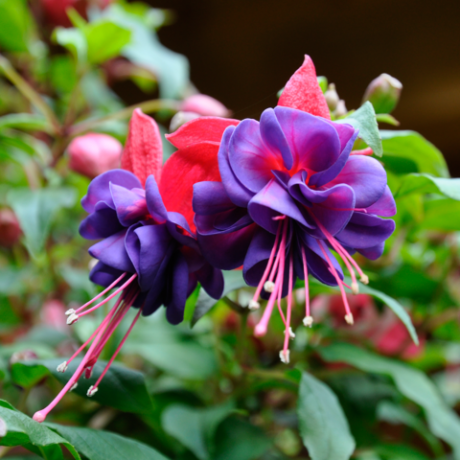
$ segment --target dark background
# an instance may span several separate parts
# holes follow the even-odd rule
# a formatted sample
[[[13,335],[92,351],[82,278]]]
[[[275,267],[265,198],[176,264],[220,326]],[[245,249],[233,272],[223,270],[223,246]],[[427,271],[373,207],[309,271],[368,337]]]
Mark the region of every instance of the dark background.
[[[235,118],[258,117],[264,108],[276,105],[276,93],[302,63],[304,54],[310,54],[314,61],[319,75],[323,75],[336,84],[340,97],[344,99],[349,109],[358,107],[367,84],[384,71],[399,79],[404,86],[401,100],[393,115],[401,122],[400,129],[413,129],[420,132],[442,150],[448,161],[452,175],[460,177],[460,1],[380,0],[305,1],[297,0],[234,0],[230,1],[208,0],[149,0],[151,6],[172,9],[176,14],[175,23],[160,30],[160,38],[166,46],[187,56],[190,60],[192,80],[199,90],[220,100],[234,112]]]

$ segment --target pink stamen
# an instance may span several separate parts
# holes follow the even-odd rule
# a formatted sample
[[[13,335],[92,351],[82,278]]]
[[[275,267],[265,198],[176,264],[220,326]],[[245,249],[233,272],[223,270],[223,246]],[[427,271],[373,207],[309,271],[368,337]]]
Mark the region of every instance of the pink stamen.
[[[303,246],[301,246],[301,250],[303,266],[304,273],[305,287],[305,291],[306,313],[306,317],[308,318],[311,316],[310,311],[310,302],[309,291],[308,272],[308,268],[306,258],[305,251]]]
[[[287,309],[285,327],[285,336],[283,350],[285,356],[287,356],[287,351],[289,346],[290,334],[290,325],[292,309],[292,296],[293,274],[293,262],[292,251],[289,256],[289,269],[288,288]]]
[[[372,148],[369,147],[361,150],[355,150],[351,151],[350,155],[366,155],[366,156],[374,154]]]

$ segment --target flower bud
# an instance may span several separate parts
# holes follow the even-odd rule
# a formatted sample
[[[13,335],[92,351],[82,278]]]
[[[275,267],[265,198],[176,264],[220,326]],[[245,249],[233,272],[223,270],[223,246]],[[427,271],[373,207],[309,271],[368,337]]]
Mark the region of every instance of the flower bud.
[[[67,331],[65,314],[66,310],[66,305],[61,301],[56,299],[52,299],[45,302],[42,307],[41,312],[42,323],[54,329],[63,331]]]
[[[178,111],[172,118],[170,124],[170,132],[174,132],[175,131],[183,125],[188,122],[201,116],[200,114],[194,112],[190,112]]]
[[[334,83],[330,83],[332,84],[329,84],[328,88],[324,95],[325,98],[330,111],[333,112],[335,111],[339,102],[339,97]]]
[[[333,114],[337,117],[345,116],[348,112],[348,111],[346,107],[345,102],[342,98],[341,100],[339,100],[335,110]]]
[[[91,179],[106,171],[120,167],[120,161],[123,148],[121,144],[117,139],[105,134],[91,133],[76,138],[69,144],[68,153],[70,159],[69,164],[70,169]]]
[[[22,350],[24,351],[20,351],[14,352],[10,358],[9,363],[11,365],[21,361],[32,361],[38,359],[38,356],[34,351],[30,350]]]
[[[22,231],[20,227],[19,222],[16,216],[12,210],[8,209],[0,209],[0,246],[7,247],[11,247],[15,245],[18,241],[22,235]]]
[[[201,94],[195,94],[185,99],[182,104],[181,109],[184,112],[194,112],[202,116],[228,117],[229,111],[222,103],[215,99],[207,95]]]
[[[396,106],[398,102],[402,88],[401,82],[395,78],[389,75],[384,73],[372,81],[367,88],[363,98],[363,102],[370,101],[373,105],[376,113],[390,113]]]

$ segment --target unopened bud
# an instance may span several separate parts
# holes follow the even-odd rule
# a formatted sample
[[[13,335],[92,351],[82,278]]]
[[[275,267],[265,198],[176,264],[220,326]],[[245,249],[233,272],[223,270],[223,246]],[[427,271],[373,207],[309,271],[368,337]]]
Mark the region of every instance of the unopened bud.
[[[399,100],[402,88],[403,87],[401,82],[395,78],[389,75],[384,73],[372,81],[367,88],[363,97],[363,102],[370,101],[374,107],[374,109],[377,114],[382,113],[391,113],[396,106]]]
[[[98,391],[98,387],[90,386],[87,392],[87,396],[90,397],[91,397]]]
[[[307,327],[312,327],[314,320],[312,316],[306,316],[303,320],[303,324]]]
[[[264,285],[264,290],[269,293],[272,293],[274,291],[275,287],[275,283],[271,281],[266,281]]]
[[[338,103],[336,109],[334,113],[335,117],[340,117],[345,116],[348,112],[347,107],[346,109],[345,101],[341,99]]]
[[[117,139],[105,134],[94,133],[90,133],[85,135],[77,137],[71,142],[68,148],[68,154],[70,159],[69,164],[70,169],[91,179],[107,171],[120,167],[120,161],[123,148],[121,144]]]
[[[56,371],[57,369],[57,372],[63,373],[67,370],[68,366],[67,361],[64,361],[64,362],[57,366]]]
[[[358,294],[359,292],[359,286],[357,282],[352,282],[351,287],[351,291],[352,289],[353,294]]]
[[[325,98],[329,109],[332,113],[335,111],[339,102],[339,97],[334,83],[330,83],[332,84],[329,84],[328,88],[324,95]]]
[[[248,304],[249,311],[250,310],[256,310],[260,308],[260,303],[254,300],[250,300]]]
[[[0,246],[7,247],[11,247],[15,245],[19,240],[22,234],[18,219],[13,211],[9,209],[0,209]]]
[[[348,314],[346,314],[345,317],[346,322],[350,325],[353,325],[354,323],[354,319],[352,314],[350,313]]]
[[[77,314],[74,313],[69,316],[68,315],[67,322],[66,320],[67,325],[71,325],[78,321],[79,317]]]
[[[287,351],[281,350],[279,354],[281,362],[285,364],[288,364],[290,361],[290,350],[285,350]]]
[[[207,95],[201,94],[195,94],[190,96],[183,101],[181,108],[182,111],[187,112],[193,112],[203,116],[226,117],[230,114],[229,110],[219,101]]]

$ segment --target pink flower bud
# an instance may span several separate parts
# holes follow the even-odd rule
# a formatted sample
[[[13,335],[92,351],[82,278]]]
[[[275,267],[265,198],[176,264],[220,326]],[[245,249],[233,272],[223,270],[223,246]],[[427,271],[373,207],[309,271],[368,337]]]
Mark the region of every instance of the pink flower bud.
[[[395,78],[387,74],[382,74],[372,81],[367,88],[363,98],[363,102],[370,101],[373,105],[376,113],[390,113],[398,103],[402,88],[401,82]]]
[[[229,116],[230,112],[222,103],[215,99],[207,95],[201,94],[195,94],[185,99],[182,104],[181,110],[184,112],[194,112],[202,116],[206,116],[225,117]]]
[[[335,83],[330,83],[332,84],[329,84],[328,88],[324,95],[325,98],[329,109],[330,111],[334,112],[336,109],[340,99],[336,90]]]
[[[92,179],[102,173],[120,167],[120,161],[123,148],[120,142],[116,139],[108,135],[95,133],[91,133],[75,138],[70,144],[68,148],[68,154],[70,158],[69,164],[69,168],[74,171]]]
[[[66,323],[66,319],[65,312],[67,309],[66,305],[61,301],[56,299],[52,299],[45,302],[42,307],[41,312],[41,316],[43,324],[57,330],[66,331],[68,330]]]
[[[12,210],[8,209],[0,209],[0,246],[7,247],[11,247],[15,245],[18,241],[22,235],[22,231],[20,227],[19,222],[16,216]]]

